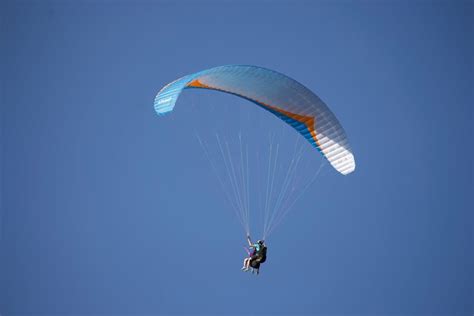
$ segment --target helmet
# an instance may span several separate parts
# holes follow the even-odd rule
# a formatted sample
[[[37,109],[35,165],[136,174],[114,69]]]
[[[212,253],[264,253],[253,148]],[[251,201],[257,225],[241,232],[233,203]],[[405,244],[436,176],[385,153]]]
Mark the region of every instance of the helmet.
[[[264,241],[263,240],[259,240],[256,242],[260,245],[263,245],[264,243]]]

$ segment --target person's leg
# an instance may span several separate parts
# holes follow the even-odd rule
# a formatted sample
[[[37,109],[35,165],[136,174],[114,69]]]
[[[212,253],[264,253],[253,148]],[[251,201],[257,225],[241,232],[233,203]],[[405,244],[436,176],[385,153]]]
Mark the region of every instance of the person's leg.
[[[249,258],[245,258],[243,262],[243,265],[242,270],[248,270],[248,266]]]
[[[249,267],[250,262],[250,258],[246,258],[246,261],[245,266],[247,270]]]

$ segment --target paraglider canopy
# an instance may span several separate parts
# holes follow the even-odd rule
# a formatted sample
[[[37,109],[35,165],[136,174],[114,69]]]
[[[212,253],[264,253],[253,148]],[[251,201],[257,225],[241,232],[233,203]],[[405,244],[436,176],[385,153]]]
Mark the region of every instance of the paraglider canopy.
[[[282,74],[275,71],[255,66],[243,65],[226,65],[202,71],[182,77],[170,83],[161,89],[155,98],[154,105],[156,111],[160,116],[172,111],[179,96],[183,89],[194,88],[215,90],[235,95],[248,100],[267,110],[293,127],[313,146],[320,152],[339,173],[346,175],[355,170],[355,161],[344,130],[335,116],[321,99],[310,90],[298,82]]]

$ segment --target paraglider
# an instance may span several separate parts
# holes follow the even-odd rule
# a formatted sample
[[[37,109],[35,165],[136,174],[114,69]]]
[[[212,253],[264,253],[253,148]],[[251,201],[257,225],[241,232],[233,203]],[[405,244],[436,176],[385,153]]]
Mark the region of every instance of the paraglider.
[[[260,265],[266,261],[267,251],[267,247],[262,239],[253,244],[251,241],[250,236],[247,236],[247,241],[249,246],[248,257],[244,259],[242,270],[246,272],[250,270],[254,273],[259,274]]]
[[[192,74],[184,76],[164,86],[157,94],[154,101],[154,108],[158,115],[165,115],[172,111],[182,91],[186,89],[205,89],[219,91],[245,99],[264,109],[285,122],[293,128],[322,155],[336,171],[343,175],[347,175],[355,171],[355,160],[344,130],[334,114],[318,96],[300,83],[281,73],[264,68],[248,65],[226,65],[205,70]],[[281,214],[265,216],[263,238],[253,245],[250,239],[248,196],[248,168],[244,170],[242,165],[242,181],[237,181],[228,144],[226,148],[222,143],[218,135],[216,135],[219,148],[230,178],[231,188],[236,193],[232,204],[247,235],[247,240],[249,245],[248,256],[244,261],[242,270],[259,273],[260,264],[265,262],[267,248],[264,241],[304,191],[297,195],[296,199],[285,208],[281,206],[283,199],[281,192],[275,207]],[[282,186],[282,193],[289,191],[290,184],[285,182]],[[207,149],[199,137],[197,137],[207,156],[209,154]],[[240,194],[239,183],[245,186],[245,191]],[[296,167],[290,166],[287,172],[293,172]],[[269,164],[274,164],[271,158]],[[224,189],[229,186],[222,185]],[[242,155],[240,162],[244,160]],[[218,179],[222,182],[218,173]],[[244,178],[245,170],[247,174]]]

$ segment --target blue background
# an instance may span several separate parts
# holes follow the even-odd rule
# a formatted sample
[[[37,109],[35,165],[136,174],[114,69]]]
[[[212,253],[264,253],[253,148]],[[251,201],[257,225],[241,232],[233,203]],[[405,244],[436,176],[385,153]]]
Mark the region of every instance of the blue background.
[[[309,314],[473,314],[473,118],[473,2],[432,2],[188,1],[82,1],[1,2],[1,190],[0,314],[125,314],[138,315],[207,314],[286,315]],[[346,129],[356,157],[357,172],[345,178],[328,168],[269,241],[269,258],[258,278],[240,272],[244,236],[231,212],[189,126],[206,126],[220,120],[218,115],[192,115],[187,106],[191,94],[197,103],[228,101],[240,108],[248,103],[217,93],[187,92],[170,117],[158,118],[153,111],[153,98],[161,86],[183,75],[222,64],[254,64],[283,72],[308,86],[328,103]],[[278,121],[269,115],[264,115],[262,124]]]

